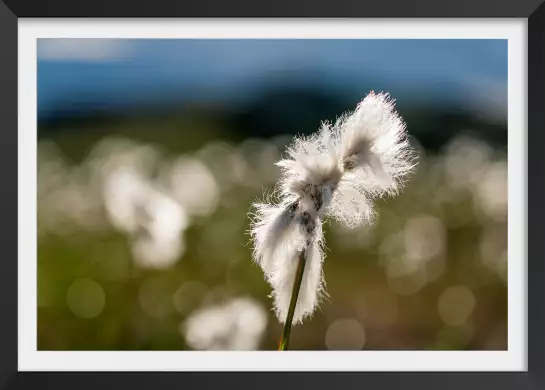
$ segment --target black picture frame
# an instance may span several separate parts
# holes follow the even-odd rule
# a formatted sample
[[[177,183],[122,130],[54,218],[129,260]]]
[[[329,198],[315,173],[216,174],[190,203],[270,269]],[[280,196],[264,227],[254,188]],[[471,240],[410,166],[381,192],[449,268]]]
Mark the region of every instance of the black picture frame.
[[[453,2],[389,0],[366,2],[355,0],[314,0],[257,2],[252,0],[182,2],[174,0],[137,1],[117,0],[70,1],[66,0],[4,0],[0,5],[0,135],[0,175],[2,182],[0,209],[0,248],[0,310],[2,314],[0,338],[0,386],[6,389],[52,388],[56,389],[143,388],[169,389],[179,386],[187,388],[214,388],[231,385],[302,388],[374,388],[485,389],[534,389],[545,388],[545,343],[544,298],[545,252],[540,240],[545,218],[545,209],[541,204],[545,198],[544,188],[542,148],[545,143],[545,7],[542,0],[457,0]],[[18,232],[17,206],[18,189],[17,162],[18,116],[17,103],[18,19],[28,17],[348,17],[352,18],[391,17],[482,17],[523,18],[527,21],[528,55],[528,132],[527,136],[528,204],[528,299],[528,372],[414,373],[405,372],[361,373],[320,372],[296,373],[187,372],[175,373],[41,373],[18,372],[17,357],[17,258]]]

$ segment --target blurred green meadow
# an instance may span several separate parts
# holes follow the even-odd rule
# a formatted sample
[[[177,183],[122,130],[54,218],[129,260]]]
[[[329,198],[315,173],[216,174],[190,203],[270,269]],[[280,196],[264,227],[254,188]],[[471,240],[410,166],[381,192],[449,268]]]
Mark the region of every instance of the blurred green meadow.
[[[38,346],[39,350],[115,350],[276,349],[282,329],[271,309],[270,289],[259,267],[252,262],[248,231],[250,204],[274,187],[279,173],[273,162],[278,160],[295,133],[309,133],[318,128],[320,120],[331,119],[356,105],[355,100],[338,113],[336,104],[325,117],[320,109],[304,124],[294,121],[279,108],[271,112],[285,133],[252,136],[267,116],[258,111],[227,113],[214,106],[180,107],[175,114],[132,113],[124,116],[92,116],[43,124],[39,128],[38,157]],[[420,156],[417,170],[400,196],[376,203],[377,219],[373,225],[348,230],[332,222],[325,225],[327,251],[324,270],[328,296],[312,319],[293,327],[290,349],[308,350],[343,349],[479,350],[507,348],[507,165],[505,124],[489,122],[468,114],[402,109],[412,141]],[[430,130],[447,124],[449,128],[440,139]],[[244,305],[229,305],[235,299],[244,299]],[[251,314],[241,317],[244,307]]]

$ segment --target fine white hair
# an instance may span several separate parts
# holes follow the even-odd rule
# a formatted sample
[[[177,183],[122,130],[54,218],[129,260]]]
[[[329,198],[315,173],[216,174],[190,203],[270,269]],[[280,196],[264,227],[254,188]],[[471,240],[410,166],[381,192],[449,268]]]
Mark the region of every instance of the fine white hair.
[[[366,98],[359,103],[355,111],[348,115],[342,116],[335,125],[335,130],[338,136],[338,152],[344,167],[357,177],[362,190],[372,196],[394,195],[399,191],[404,179],[414,166],[413,152],[409,145],[406,130],[406,125],[395,109],[394,102],[387,94],[376,94],[372,91]]]
[[[322,267],[324,257],[322,224],[325,218],[332,217],[350,228],[372,221],[374,215],[372,203],[373,199],[398,193],[415,164],[415,159],[407,137],[405,124],[395,109],[394,102],[387,94],[370,92],[357,106],[355,111],[343,115],[333,124],[323,123],[319,131],[309,136],[296,137],[287,150],[287,156],[275,164],[281,168],[281,176],[275,193],[277,199],[253,204],[254,209],[250,232],[254,245],[253,257],[255,262],[261,266],[267,280],[271,286],[275,312],[280,322],[285,322],[288,310],[300,256],[305,256],[306,262],[292,323],[298,323],[314,313],[322,297],[326,295]]]

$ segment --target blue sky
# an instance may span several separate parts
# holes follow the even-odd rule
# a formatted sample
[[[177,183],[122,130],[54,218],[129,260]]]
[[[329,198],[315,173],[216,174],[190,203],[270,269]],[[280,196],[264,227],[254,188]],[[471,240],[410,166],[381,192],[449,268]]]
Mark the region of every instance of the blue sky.
[[[43,115],[65,107],[92,108],[97,105],[103,107],[129,107],[136,104],[190,100],[212,100],[233,104],[271,85],[286,84],[306,84],[356,93],[365,85],[377,90],[405,91],[404,98],[417,100],[425,97],[433,101],[454,100],[458,103],[504,113],[507,105],[507,40],[159,40],[41,39],[38,44],[38,111]]]

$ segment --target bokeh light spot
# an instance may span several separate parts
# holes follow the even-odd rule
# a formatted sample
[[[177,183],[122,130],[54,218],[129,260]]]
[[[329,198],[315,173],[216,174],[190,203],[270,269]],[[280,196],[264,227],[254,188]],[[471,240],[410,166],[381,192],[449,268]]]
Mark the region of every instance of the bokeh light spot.
[[[354,319],[338,319],[328,327],[325,337],[325,341],[326,347],[330,350],[362,350],[366,340],[364,328],[360,322]]]
[[[438,303],[438,311],[441,318],[445,323],[451,326],[456,326],[463,325],[471,314],[475,306],[476,302],[475,296],[470,289],[465,286],[452,286],[445,289],[439,298]]]
[[[101,285],[97,282],[91,279],[78,279],[72,283],[67,292],[66,301],[69,308],[73,314],[79,317],[88,319],[96,317],[103,311],[105,304],[105,293]]]

